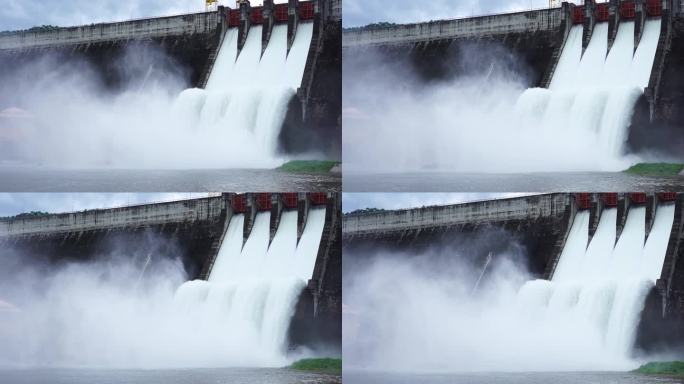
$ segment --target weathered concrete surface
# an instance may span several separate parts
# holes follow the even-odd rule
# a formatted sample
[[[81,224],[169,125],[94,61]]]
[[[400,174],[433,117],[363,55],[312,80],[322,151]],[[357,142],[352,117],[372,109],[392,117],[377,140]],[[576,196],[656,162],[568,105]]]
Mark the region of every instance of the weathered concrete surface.
[[[345,30],[343,40],[344,48],[358,46],[399,44],[414,43],[448,39],[469,38],[481,38],[489,36],[499,36],[512,33],[517,33],[554,30],[560,28],[563,15],[560,8],[556,8],[514,13],[448,20],[441,20],[422,23],[408,24],[382,28]]]
[[[38,217],[0,220],[0,238],[30,236],[50,236],[58,234],[92,231],[112,230],[120,228],[134,228],[173,223],[214,220],[220,219],[226,204],[220,196],[201,199],[123,207],[119,208],[105,209],[42,216]]]
[[[486,201],[444,206],[438,206],[404,210],[362,213],[352,213],[344,216],[343,229],[345,240],[360,236],[429,229],[437,227],[484,223],[495,221],[520,220],[524,219],[533,220],[545,217],[551,217],[563,215],[571,199],[569,194],[544,195]]]
[[[136,255],[153,253],[161,255],[178,256],[183,262],[190,279],[196,278],[199,274],[205,259],[210,255],[212,245],[220,236],[225,218],[225,203],[221,196],[202,199],[60,214],[32,218],[4,220],[0,221],[0,247],[12,248],[43,262],[58,263],[69,261],[84,261],[106,256],[111,253]]]
[[[516,242],[526,248],[528,270],[533,274],[541,278],[548,277],[548,265],[555,262],[562,248],[576,209],[573,194],[550,194],[436,207],[427,207],[418,209],[346,214],[343,220],[343,230],[344,248],[351,253],[369,249],[410,250],[420,251],[442,244],[450,244],[455,237],[472,236],[479,233],[502,233],[506,236],[494,236],[489,240],[493,243],[478,257],[486,257],[488,252],[507,248],[511,242]]]
[[[384,65],[393,66],[401,65],[409,66],[414,74],[425,80],[448,80],[457,76],[484,75],[491,69],[501,68],[514,72],[530,86],[543,86],[549,81],[552,70],[562,47],[569,25],[566,21],[569,11],[558,8],[463,19],[435,21],[426,23],[400,25],[386,28],[358,29],[346,29],[343,34],[343,56],[345,71],[368,70]],[[354,81],[345,77],[344,81]]]
[[[58,29],[54,31],[25,31],[0,33],[0,50],[20,50],[68,45],[77,45],[101,43],[105,41],[110,42],[121,40],[138,40],[197,34],[213,34],[221,22],[218,12],[201,13],[157,18],[152,18],[111,23],[104,23]]]

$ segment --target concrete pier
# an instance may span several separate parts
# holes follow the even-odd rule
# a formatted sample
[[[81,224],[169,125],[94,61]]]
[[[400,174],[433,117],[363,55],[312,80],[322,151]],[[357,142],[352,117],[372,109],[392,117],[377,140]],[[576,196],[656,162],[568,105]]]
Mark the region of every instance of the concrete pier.
[[[561,8],[539,10],[448,20],[440,20],[422,23],[407,24],[378,28],[345,30],[343,37],[343,47],[374,45],[403,44],[438,40],[492,36],[518,32],[528,32],[555,30],[560,28],[563,19]]]
[[[52,31],[24,31],[0,33],[0,50],[20,50],[71,45],[92,44],[105,42],[139,40],[159,38],[167,38],[175,36],[201,34],[213,34],[220,26],[223,21],[218,12],[206,12],[193,14],[125,21],[112,23],[104,23],[56,29]]]

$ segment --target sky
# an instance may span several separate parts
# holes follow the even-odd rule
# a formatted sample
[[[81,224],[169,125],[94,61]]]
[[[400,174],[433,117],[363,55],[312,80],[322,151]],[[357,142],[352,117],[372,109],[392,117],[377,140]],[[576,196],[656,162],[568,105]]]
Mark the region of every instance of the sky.
[[[343,0],[343,23],[345,27],[361,26],[380,21],[402,23],[426,21],[495,13],[500,13],[548,7],[549,0]]]
[[[35,26],[46,25],[69,26],[156,16],[166,16],[184,13],[205,11],[205,0],[39,0],[2,0],[0,10],[0,31],[9,30],[25,29]],[[220,3],[234,8],[235,0],[221,0]],[[263,0],[252,0],[251,5],[261,5]],[[276,0],[275,3],[287,2],[287,0]]]
[[[0,193],[0,217],[11,216],[21,213],[36,211],[55,213],[60,213],[102,208],[109,208],[146,203],[171,201],[204,197],[208,195],[207,193]]]
[[[183,13],[196,12],[204,10],[204,0],[21,0],[2,0],[0,11],[0,31],[7,30],[25,29],[33,26],[44,25],[68,26],[155,16],[165,16]],[[547,7],[549,0],[343,0],[343,22],[345,27],[361,26],[374,22],[385,21],[401,23],[460,17],[492,13],[496,13]],[[219,0],[222,5],[235,7],[235,0]],[[252,0],[252,5],[261,5],[263,0]],[[288,2],[285,0],[276,0],[276,3]]]
[[[345,214],[359,209],[373,208],[393,210],[398,209],[416,208],[426,206],[455,204],[476,201],[508,198],[529,195],[524,193],[343,193],[343,210]]]

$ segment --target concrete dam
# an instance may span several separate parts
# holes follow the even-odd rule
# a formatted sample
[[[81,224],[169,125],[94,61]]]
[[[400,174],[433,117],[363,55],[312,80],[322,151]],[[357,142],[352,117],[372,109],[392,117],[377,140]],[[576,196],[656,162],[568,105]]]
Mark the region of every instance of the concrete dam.
[[[583,347],[590,356],[596,350],[603,364],[618,366],[633,357],[679,350],[684,342],[682,300],[683,269],[679,262],[683,254],[682,211],[684,195],[674,193],[647,194],[643,193],[570,193],[531,196],[393,211],[367,210],[345,214],[343,221],[343,249],[351,265],[384,255],[385,259],[414,260],[419,269],[429,264],[445,268],[452,263],[460,264],[470,273],[476,289],[497,278],[497,263],[505,263],[514,253],[513,262],[525,268],[528,274],[514,294],[513,313],[502,312],[498,315],[513,322],[520,310],[544,324],[532,327],[540,332],[548,326],[551,334],[573,333],[578,340],[599,332],[599,346],[591,342]],[[553,345],[562,345],[567,342],[557,335]],[[464,302],[457,305],[467,308],[471,299],[466,297]],[[573,325],[566,324],[564,319],[576,319]]]
[[[0,220],[0,246],[11,254],[17,254],[23,262],[49,271],[97,264],[114,265],[117,259],[132,263],[141,280],[148,274],[156,273],[152,266],[160,260],[179,259],[185,271],[185,282],[175,291],[174,306],[183,310],[192,322],[216,318],[215,329],[229,332],[230,346],[242,345],[244,356],[250,356],[248,351],[257,350],[270,358],[259,364],[281,364],[282,353],[301,347],[339,351],[341,339],[341,236],[340,218],[341,202],[337,194],[317,193],[261,194],[230,194],[198,199],[59,214],[23,216]],[[245,334],[244,340],[236,335],[236,328]],[[251,314],[261,314],[265,317],[251,320]],[[231,357],[223,356],[224,363],[231,363]],[[174,325],[177,319],[168,318]]]
[[[545,132],[555,129],[557,139],[565,130],[598,144],[596,164],[607,164],[615,160],[614,154],[660,153],[679,158],[684,149],[683,118],[678,112],[681,102],[680,69],[682,22],[684,15],[681,1],[652,0],[596,2],[592,0],[580,5],[564,2],[561,7],[449,20],[441,20],[403,25],[383,23],[343,30],[344,67],[359,68],[363,71],[378,65],[409,71],[427,84],[438,84],[461,78],[484,78],[482,86],[487,87],[493,72],[505,78],[519,78],[528,88],[514,104],[523,127],[542,127],[531,131],[529,141],[535,136],[546,142]],[[362,54],[381,57],[375,61],[365,62]],[[625,169],[626,162],[605,168]]]
[[[184,114],[199,108],[201,113],[186,124],[205,126],[216,120],[224,120],[221,126],[234,125],[231,141],[248,140],[253,152],[264,151],[264,157],[276,154],[291,154],[315,150],[336,158],[340,154],[341,118],[341,0],[290,1],[286,4],[276,4],[271,0],[266,0],[263,6],[251,7],[249,1],[241,3],[240,10],[220,6],[219,11],[63,28],[49,27],[0,33],[0,60],[6,80],[19,76],[23,68],[32,65],[43,65],[39,72],[50,72],[65,62],[87,74],[93,73],[97,85],[114,95],[125,90],[141,89],[147,84],[180,79],[187,88],[201,88],[207,92],[183,92],[174,105]],[[224,109],[242,116],[229,119],[219,113],[221,104],[228,104]],[[250,116],[255,110],[263,116],[258,123],[250,124]],[[227,99],[233,92],[243,100],[241,105]],[[278,90],[278,96],[264,95],[264,90]],[[261,100],[261,104],[242,106],[252,99]],[[220,101],[216,92],[229,93]],[[273,115],[273,123],[262,122],[270,118],[264,115]],[[250,131],[258,131],[254,138],[250,137]],[[267,111],[265,104],[275,105]],[[202,104],[203,98],[212,99]],[[200,127],[205,131],[212,127]]]

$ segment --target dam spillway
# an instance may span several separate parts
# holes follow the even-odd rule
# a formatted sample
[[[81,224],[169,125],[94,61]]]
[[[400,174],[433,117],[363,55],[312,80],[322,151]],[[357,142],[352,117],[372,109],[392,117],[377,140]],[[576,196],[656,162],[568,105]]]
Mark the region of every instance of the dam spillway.
[[[345,81],[349,103],[362,116],[375,116],[373,110],[390,110],[389,115],[398,115],[414,104],[427,111],[421,121],[431,128],[428,137],[440,137],[453,145],[449,148],[417,136],[415,145],[406,149],[413,157],[404,164],[393,165],[408,172],[430,169],[464,172],[523,172],[621,170],[656,153],[679,157],[682,152],[681,120],[672,113],[678,109],[672,102],[679,97],[670,82],[678,82],[675,66],[679,59],[673,49],[682,15],[679,1],[634,2],[617,1],[608,3],[587,2],[583,7],[564,2],[562,7],[410,24],[379,24],[345,29],[343,41],[345,67],[360,77],[365,75],[364,86],[390,89],[392,82],[406,79],[409,92],[387,100],[361,95],[362,84]],[[378,172],[387,172],[391,164],[380,161],[389,156],[380,148],[377,155],[354,155],[372,150],[349,152],[351,170],[358,157],[359,164],[375,163]],[[377,126],[378,137],[387,136],[380,121],[367,124],[350,115],[350,132],[357,124],[361,132]],[[484,89],[495,89],[506,97],[494,97],[485,92],[480,106],[468,99]],[[458,111],[461,118],[450,120],[441,115],[436,102]],[[376,68],[384,65],[400,74],[405,70],[412,76],[386,76]],[[409,116],[392,123],[406,135],[411,135],[410,129],[401,125]],[[404,105],[405,99],[417,94],[424,95]],[[494,110],[504,118],[497,119],[490,114]],[[517,100],[511,109],[510,99]]]
[[[275,4],[268,1],[261,7],[250,7],[247,2],[239,9],[219,7],[219,11],[77,27],[0,33],[0,61],[7,70],[3,75],[8,79],[17,78],[27,66],[41,75],[66,62],[82,69],[75,77],[83,76],[81,83],[92,83],[104,93],[120,94],[120,101],[144,98],[150,105],[145,113],[136,111],[134,106],[126,106],[124,112],[115,114],[129,117],[148,114],[144,132],[169,138],[160,147],[179,154],[172,148],[181,142],[204,149],[204,159],[189,155],[178,161],[185,167],[212,166],[273,168],[295,154],[315,151],[333,158],[340,155],[341,109],[341,83],[333,81],[340,78],[341,6],[338,0],[317,0]],[[146,163],[151,159],[132,161],[142,150],[121,127],[103,127],[97,130],[101,136],[115,135],[122,143],[116,147],[117,156],[95,155],[94,167],[106,162]],[[89,114],[104,114],[99,106],[89,106],[89,113],[80,113],[85,120]],[[75,124],[70,122],[60,130],[65,137]],[[89,132],[79,132],[80,140],[88,141]],[[222,143],[234,149],[218,148],[213,143]],[[41,119],[41,111],[25,107]],[[134,121],[121,124],[126,127],[140,125]],[[58,61],[53,65],[41,66],[52,60]],[[110,149],[100,149],[97,153],[106,154]],[[9,104],[18,102],[7,95]],[[11,160],[32,161],[38,160],[18,158]]]
[[[161,292],[166,286],[162,276],[169,271],[158,267],[177,258],[188,281],[178,289],[172,302],[158,291],[157,304],[132,317],[142,322],[139,327],[120,331],[122,341],[159,316],[165,316],[168,327],[151,330],[130,348],[138,347],[139,364],[177,364],[192,366],[203,364],[277,366],[287,363],[286,353],[299,348],[325,348],[338,349],[341,338],[341,293],[340,280],[341,250],[332,244],[339,243],[339,212],[342,204],[336,194],[316,193],[261,194],[226,194],[208,198],[90,211],[0,220],[0,243],[11,255],[17,253],[27,264],[48,265],[56,271],[87,269],[101,264],[116,265],[118,261],[129,262],[138,282],[159,279]],[[189,359],[184,349],[169,353],[165,361],[153,346],[139,346],[176,327],[197,327],[199,323],[205,326],[194,338],[180,337],[173,341],[180,348],[207,347]],[[126,358],[115,349],[109,357],[89,359],[102,364],[126,364]],[[83,356],[77,355],[58,355],[72,362],[79,361],[84,364]],[[98,280],[97,273],[90,278]]]
[[[496,276],[496,264],[505,265],[513,250],[523,250],[525,258],[513,259],[530,272],[527,283],[502,304],[486,290],[481,295],[492,303],[482,308],[465,297],[459,307],[476,311],[451,320],[458,322],[474,317],[485,331],[490,323],[498,323],[485,315],[502,316],[510,324],[529,327],[521,330],[523,362],[514,363],[512,369],[622,369],[633,366],[635,357],[644,352],[664,351],[682,344],[680,321],[682,317],[678,299],[680,290],[672,288],[682,284],[676,261],[681,255],[682,195],[670,193],[652,195],[639,193],[627,194],[552,194],[392,211],[360,211],[344,215],[344,252],[355,257],[349,264],[359,263],[365,258],[394,265],[413,264],[424,266],[426,258],[446,268],[451,257],[463,269],[470,271],[469,282],[478,281],[471,296],[477,296],[477,288]],[[483,350],[469,344],[470,339],[452,327],[445,327],[441,333],[455,332],[465,351],[481,354]],[[554,361],[542,357],[556,350],[562,344],[565,358]],[[501,328],[491,329],[504,340],[520,340],[512,335],[500,335]],[[491,281],[489,287],[500,287],[501,282]],[[548,365],[533,363],[548,360]],[[441,308],[443,316],[449,309]],[[464,278],[456,273],[454,279]]]
[[[238,341],[240,358],[249,361],[254,358],[265,359],[269,365],[286,365],[287,340],[289,325],[301,293],[312,278],[325,218],[325,208],[314,208],[309,212],[304,232],[318,240],[317,242],[303,242],[297,247],[297,210],[282,211],[280,221],[272,242],[269,244],[271,212],[257,213],[250,235],[243,247],[243,237],[244,213],[233,216],[227,230],[207,282],[201,281],[187,282],[177,290],[176,298],[190,316],[211,317],[217,313],[222,314],[224,331]]]

